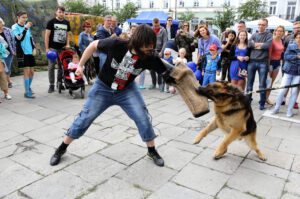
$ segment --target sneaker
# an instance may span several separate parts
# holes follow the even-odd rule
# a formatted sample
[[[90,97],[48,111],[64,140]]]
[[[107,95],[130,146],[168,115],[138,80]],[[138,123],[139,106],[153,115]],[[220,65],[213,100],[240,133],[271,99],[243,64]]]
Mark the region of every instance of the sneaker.
[[[31,92],[26,92],[24,95],[25,98],[35,98],[35,96],[33,96]]]
[[[90,84],[87,82],[84,83],[86,87],[87,86]]]
[[[140,85],[139,88],[140,89],[144,89],[147,88],[143,85]]]
[[[175,88],[171,90],[171,94],[175,94],[176,93],[176,89]]]
[[[151,85],[150,84],[149,89],[155,89],[156,87],[156,85]]]
[[[292,117],[293,116],[293,112],[288,110],[286,116],[288,117]]]
[[[165,92],[167,93],[170,93],[170,90],[168,89],[167,88]]]
[[[286,103],[286,101],[282,101],[281,105],[285,105]]]
[[[162,84],[160,85],[159,86],[160,92],[164,92],[164,88]]]
[[[269,112],[273,115],[278,113],[279,111],[280,110],[275,108],[273,109]]]
[[[297,102],[296,102],[293,107],[295,109],[299,109],[298,104]]]
[[[76,83],[78,81],[76,80],[72,80],[72,83]]]
[[[9,82],[8,84],[8,88],[12,88],[13,87],[12,82]]]
[[[29,87],[29,92],[31,92],[31,94],[35,94],[35,92],[30,88]]]
[[[2,100],[0,98],[0,103],[2,103]]]
[[[160,167],[164,166],[164,161],[160,156],[156,150],[155,151],[150,153],[151,152],[147,152],[147,156],[149,156],[154,162],[157,166],[162,166]]]
[[[48,91],[48,93],[53,93],[54,91],[54,85],[50,85]]]
[[[6,100],[11,100],[13,98],[8,94],[6,94],[5,97]]]
[[[260,110],[264,110],[265,108],[265,106],[264,105],[260,105],[259,108]]]
[[[62,156],[66,151],[67,150],[59,151],[57,149],[53,155],[50,160],[50,164],[51,166],[55,166],[55,165],[59,164],[60,160]]]

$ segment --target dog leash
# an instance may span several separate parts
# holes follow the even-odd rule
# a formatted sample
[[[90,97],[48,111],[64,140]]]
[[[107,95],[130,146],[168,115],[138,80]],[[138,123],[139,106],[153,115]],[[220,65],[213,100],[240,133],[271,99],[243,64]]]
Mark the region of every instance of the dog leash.
[[[280,86],[278,87],[268,88],[254,91],[244,92],[244,94],[248,94],[259,93],[268,91],[281,89],[295,87],[300,86],[300,82],[299,84],[294,84],[280,87]]]

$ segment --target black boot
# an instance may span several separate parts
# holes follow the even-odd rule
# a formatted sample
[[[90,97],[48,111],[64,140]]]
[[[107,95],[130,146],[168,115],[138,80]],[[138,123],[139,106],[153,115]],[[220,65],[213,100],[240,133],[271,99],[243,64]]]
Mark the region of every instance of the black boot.
[[[48,93],[53,93],[54,91],[54,85],[50,85],[48,91]]]
[[[63,141],[62,143],[58,148],[53,155],[50,160],[50,165],[53,166],[59,164],[61,158],[64,153],[65,153],[68,146],[68,144],[65,144]]]
[[[148,151],[147,156],[149,156],[154,162],[157,166],[159,166],[163,167],[164,165],[164,160],[163,160],[155,149],[154,147],[148,147]],[[151,149],[152,148],[154,149]]]

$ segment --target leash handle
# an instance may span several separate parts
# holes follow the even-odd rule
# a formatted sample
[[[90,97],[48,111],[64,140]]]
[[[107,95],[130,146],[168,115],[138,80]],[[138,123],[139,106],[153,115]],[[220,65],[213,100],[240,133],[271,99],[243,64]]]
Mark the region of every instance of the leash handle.
[[[244,92],[244,94],[248,94],[259,93],[268,91],[281,89],[295,87],[300,86],[300,82],[299,84],[285,85],[287,86],[278,87],[268,88],[254,91]]]

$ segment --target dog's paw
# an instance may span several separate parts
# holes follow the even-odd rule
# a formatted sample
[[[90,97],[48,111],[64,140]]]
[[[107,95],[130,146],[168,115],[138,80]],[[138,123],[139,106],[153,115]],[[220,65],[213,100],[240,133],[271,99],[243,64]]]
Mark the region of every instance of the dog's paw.
[[[267,157],[263,155],[264,156],[259,156],[259,159],[263,161],[266,161],[267,159]]]
[[[216,159],[220,159],[227,151],[227,149],[226,149],[224,150],[223,151],[223,152],[219,150],[216,150],[214,153],[213,157]]]
[[[193,142],[193,144],[199,144],[203,138],[195,138]]]

